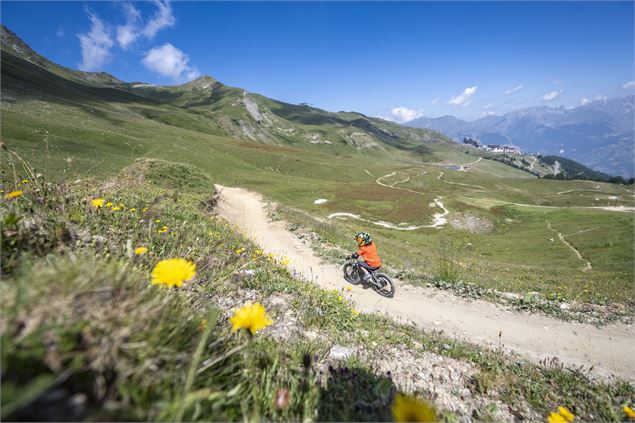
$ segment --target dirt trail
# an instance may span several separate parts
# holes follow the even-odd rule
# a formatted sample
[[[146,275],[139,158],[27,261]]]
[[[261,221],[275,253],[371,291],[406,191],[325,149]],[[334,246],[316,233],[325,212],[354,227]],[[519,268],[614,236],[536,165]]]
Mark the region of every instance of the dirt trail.
[[[591,271],[592,267],[591,262],[583,257],[578,249],[577,249],[571,244],[567,241],[563,234],[551,226],[550,222],[547,222],[547,228],[552,231],[556,233],[561,242],[574,252],[578,258],[580,260],[585,262],[585,267],[584,265],[583,271]]]
[[[569,323],[536,314],[526,314],[507,310],[502,306],[484,301],[468,301],[445,292],[402,285],[397,280],[397,291],[394,298],[386,299],[369,290],[356,286],[352,286],[353,299],[361,311],[385,313],[398,321],[415,323],[426,330],[443,330],[447,335],[471,342],[497,347],[499,342],[498,333],[502,332],[501,340],[504,347],[515,351],[534,361],[556,356],[567,365],[593,365],[595,374],[605,376],[614,374],[635,382],[635,368],[632,357],[635,352],[635,340],[633,326],[613,325],[597,328],[591,325],[579,323]],[[322,263],[309,246],[295,237],[282,221],[270,222],[266,213],[266,205],[258,194],[239,188],[219,188],[222,197],[219,203],[219,214],[258,244],[267,253],[286,255],[290,262],[290,268],[296,276],[328,289],[341,289],[349,285],[343,280],[340,267],[335,265]]]

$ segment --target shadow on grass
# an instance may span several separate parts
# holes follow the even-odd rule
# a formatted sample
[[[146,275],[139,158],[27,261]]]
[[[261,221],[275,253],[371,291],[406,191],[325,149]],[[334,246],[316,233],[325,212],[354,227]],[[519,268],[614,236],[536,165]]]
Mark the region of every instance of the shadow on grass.
[[[397,390],[390,375],[376,375],[361,366],[354,365],[349,367],[345,366],[337,368],[329,366],[328,371],[328,380],[325,387],[321,388],[318,409],[317,421],[392,421],[392,417],[390,404]]]

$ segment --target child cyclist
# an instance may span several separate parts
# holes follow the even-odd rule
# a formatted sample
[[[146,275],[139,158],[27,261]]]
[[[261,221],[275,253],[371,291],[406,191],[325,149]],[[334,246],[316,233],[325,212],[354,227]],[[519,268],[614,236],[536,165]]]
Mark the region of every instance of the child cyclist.
[[[368,233],[360,232],[355,237],[359,248],[357,252],[351,254],[346,257],[348,259],[352,258],[355,259],[362,257],[364,261],[360,263],[360,269],[362,269],[364,282],[369,282],[371,277],[370,272],[377,270],[383,265],[377,251],[377,249],[375,244]]]

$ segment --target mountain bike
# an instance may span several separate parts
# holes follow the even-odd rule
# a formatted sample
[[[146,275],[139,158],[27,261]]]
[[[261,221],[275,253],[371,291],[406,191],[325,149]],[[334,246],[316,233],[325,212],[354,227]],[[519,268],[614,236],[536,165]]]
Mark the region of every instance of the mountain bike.
[[[389,276],[383,273],[375,271],[369,271],[370,275],[369,285],[379,294],[385,297],[390,298],[394,296],[395,290],[395,285]],[[357,285],[363,282],[363,272],[360,266],[360,262],[357,260],[352,258],[347,260],[343,267],[344,279],[348,282],[354,285]]]

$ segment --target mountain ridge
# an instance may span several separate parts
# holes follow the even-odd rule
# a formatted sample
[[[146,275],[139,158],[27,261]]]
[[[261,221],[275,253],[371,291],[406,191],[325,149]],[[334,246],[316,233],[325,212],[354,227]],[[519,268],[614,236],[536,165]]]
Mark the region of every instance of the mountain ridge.
[[[437,130],[458,141],[463,137],[479,137],[483,143],[508,143],[515,144],[527,151],[542,154],[560,154],[606,173],[630,176],[634,174],[632,159],[635,124],[633,118],[635,96],[629,95],[624,97],[598,100],[574,108],[541,106],[536,106],[515,110],[502,115],[491,115],[471,121],[462,120],[450,115],[434,118],[422,117],[405,123],[404,125]]]

